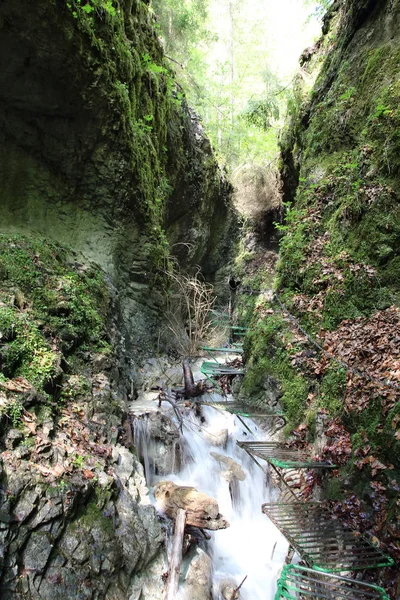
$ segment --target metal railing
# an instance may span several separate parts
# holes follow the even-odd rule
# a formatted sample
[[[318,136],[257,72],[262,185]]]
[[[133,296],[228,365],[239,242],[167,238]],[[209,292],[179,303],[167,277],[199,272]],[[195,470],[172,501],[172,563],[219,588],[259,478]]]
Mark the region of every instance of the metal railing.
[[[307,565],[318,571],[335,572],[371,569],[395,565],[393,559],[372,544],[358,532],[347,529],[321,503],[314,502],[298,503],[280,503],[266,504],[262,505],[262,512],[267,515],[287,539],[293,548]]]
[[[378,586],[365,583],[364,582],[326,573],[321,573],[314,570],[296,565],[291,564],[284,567],[278,583],[277,591],[274,600],[309,600],[313,599],[330,600],[389,600],[389,599],[384,589]]]

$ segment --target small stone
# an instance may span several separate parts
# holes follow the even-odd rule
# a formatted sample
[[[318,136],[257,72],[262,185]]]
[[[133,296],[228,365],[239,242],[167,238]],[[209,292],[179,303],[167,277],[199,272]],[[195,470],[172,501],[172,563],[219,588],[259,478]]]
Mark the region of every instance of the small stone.
[[[242,481],[247,477],[245,473],[239,464],[229,457],[214,452],[210,452],[210,454],[221,466],[225,467],[225,471],[222,473],[225,479],[230,482],[235,479]]]

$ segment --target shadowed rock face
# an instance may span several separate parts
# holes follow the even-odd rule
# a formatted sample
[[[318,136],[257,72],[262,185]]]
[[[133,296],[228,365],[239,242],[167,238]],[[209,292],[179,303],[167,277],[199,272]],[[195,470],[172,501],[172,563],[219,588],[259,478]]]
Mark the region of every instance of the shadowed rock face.
[[[200,264],[211,279],[226,260],[232,243],[235,218],[229,200],[231,188],[222,175],[196,117],[175,97],[173,77],[162,64],[162,54],[146,4],[137,0],[119,0],[115,15],[100,8],[89,16],[74,2],[38,0],[28,12],[23,0],[5,0],[0,7],[0,230],[42,234],[74,248],[101,265],[121,290],[123,321],[135,348],[146,344],[161,302],[154,275],[163,263],[165,231],[184,265]],[[183,242],[190,243],[190,249],[179,245]],[[162,72],[154,72],[156,66],[162,68]]]
[[[66,356],[55,365],[54,380],[42,390],[51,395],[48,421],[42,421],[41,406],[50,400],[27,384],[28,393],[18,396],[20,405],[34,414],[30,432],[11,429],[5,417],[0,420],[0,434],[7,447],[0,466],[0,597],[5,600],[125,599],[129,596],[133,578],[142,578],[144,569],[160,551],[163,540],[159,520],[147,497],[140,465],[127,450],[115,446],[121,415],[131,381],[134,357],[152,350],[152,335],[159,325],[162,302],[159,273],[165,257],[167,236],[171,243],[191,242],[191,250],[180,257],[186,266],[198,262],[211,279],[227,258],[236,220],[229,203],[230,187],[221,174],[197,120],[184,103],[176,100],[172,75],[162,66],[162,54],[146,3],[139,0],[113,0],[114,13],[100,6],[89,16],[76,0],[38,0],[29,7],[21,0],[1,0],[0,5],[0,233],[27,233],[52,239],[75,250],[56,284],[56,266],[51,262],[31,285],[22,283],[0,264],[1,311],[25,316],[46,351]],[[108,332],[108,351],[97,348],[99,333],[92,329],[84,339],[70,337],[72,296],[68,296],[73,270],[85,270],[88,259],[99,264],[106,273],[103,290],[112,289],[112,304],[98,314]],[[55,279],[42,308],[54,303],[52,316],[64,323],[51,332],[34,311],[31,295],[48,276]],[[79,419],[86,420],[89,428],[72,425],[75,447],[72,451],[54,402],[63,388],[66,392],[63,410],[71,410],[80,401]],[[26,264],[30,274],[47,253],[45,242]],[[11,240],[9,247],[18,254],[25,242]],[[54,259],[69,252],[64,247],[53,250]],[[6,353],[4,336],[0,345],[0,363]],[[83,308],[81,301],[75,300],[73,310]],[[8,379],[18,375],[17,370],[4,375]],[[6,394],[21,394],[14,388]]]

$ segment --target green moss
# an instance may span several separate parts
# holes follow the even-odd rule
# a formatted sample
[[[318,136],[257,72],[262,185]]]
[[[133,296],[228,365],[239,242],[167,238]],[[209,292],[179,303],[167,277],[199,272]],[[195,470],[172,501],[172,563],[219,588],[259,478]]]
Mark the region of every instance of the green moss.
[[[369,404],[363,411],[356,413],[349,413],[344,419],[349,431],[353,433],[352,442],[354,450],[365,447],[365,436],[368,440],[368,443],[371,447],[371,453],[375,453],[384,462],[388,465],[393,464],[396,468],[400,468],[400,441],[395,438],[392,423],[395,416],[400,414],[400,404],[398,401],[387,417],[383,417],[381,399],[378,397],[370,400]]]
[[[115,530],[113,520],[105,515],[103,510],[98,506],[97,499],[94,499],[85,506],[85,510],[80,515],[74,523],[74,527],[80,530],[84,528],[89,534],[92,529],[101,529],[107,537],[114,537]]]
[[[345,495],[344,493],[343,484],[340,478],[332,478],[328,480],[327,485],[325,492],[325,496],[327,500],[335,501],[339,501],[344,499]]]
[[[1,358],[1,370],[4,376],[11,378],[20,376],[26,379],[40,391],[42,391],[47,382],[56,374],[59,354],[50,348],[37,324],[31,321],[31,317],[15,309],[0,306],[0,330],[2,334],[0,354]]]
[[[110,350],[106,328],[109,311],[109,295],[101,271],[93,267],[82,267],[78,270],[72,267],[73,255],[56,244],[35,238],[0,235],[0,253],[1,257],[0,280],[0,372],[3,378],[10,379],[20,376],[29,381],[43,397],[50,394],[58,398],[59,392],[65,401],[88,391],[84,378],[77,375],[76,381],[72,374],[70,380],[74,382],[73,386],[60,387],[62,374],[59,366],[62,355],[70,355],[81,348],[88,347],[94,352]]]
[[[344,405],[343,401],[345,392],[346,380],[346,370],[340,367],[330,367],[324,374],[320,388],[320,393],[318,399],[319,405],[327,410],[330,415],[339,415],[343,413],[344,409]]]
[[[258,393],[267,376],[272,376],[281,386],[281,396],[280,401],[283,407],[289,423],[289,428],[299,424],[305,408],[308,394],[308,385],[306,379],[291,365],[291,357],[285,346],[286,338],[282,335],[285,330],[285,324],[281,317],[274,315],[270,315],[258,321],[252,329],[250,334],[246,340],[246,350],[251,356],[243,384],[243,391],[248,398]]]

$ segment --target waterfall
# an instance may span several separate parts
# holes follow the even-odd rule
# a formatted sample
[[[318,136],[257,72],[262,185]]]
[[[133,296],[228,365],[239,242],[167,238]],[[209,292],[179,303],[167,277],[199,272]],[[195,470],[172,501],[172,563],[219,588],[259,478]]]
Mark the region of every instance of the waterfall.
[[[144,472],[147,486],[150,486],[153,473],[150,463],[151,447],[152,443],[149,432],[148,423],[148,415],[143,415],[143,416],[133,419],[132,425],[133,437],[133,442],[136,448],[139,458],[142,462],[144,467]]]
[[[236,443],[239,440],[264,440],[269,438],[251,419],[246,419],[246,424],[253,433],[249,432],[235,415],[210,406],[202,406],[200,419],[190,407],[183,408],[183,431],[180,443],[182,450],[182,467],[180,472],[162,476],[150,475],[153,484],[159,480],[168,479],[179,485],[190,485],[215,498],[219,505],[220,511],[229,521],[231,527],[211,533],[211,539],[206,546],[213,563],[212,600],[223,600],[222,587],[230,578],[237,587],[247,575],[247,579],[240,590],[240,600],[273,600],[276,589],[276,583],[286,555],[288,545],[285,539],[276,528],[261,512],[262,503],[275,500],[275,493],[267,484],[266,475]],[[146,479],[151,464],[145,446],[151,441],[146,437],[145,420],[135,419],[135,443],[145,463]],[[243,480],[229,476],[223,457],[233,460],[246,473]]]

